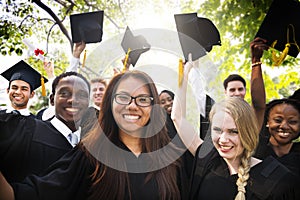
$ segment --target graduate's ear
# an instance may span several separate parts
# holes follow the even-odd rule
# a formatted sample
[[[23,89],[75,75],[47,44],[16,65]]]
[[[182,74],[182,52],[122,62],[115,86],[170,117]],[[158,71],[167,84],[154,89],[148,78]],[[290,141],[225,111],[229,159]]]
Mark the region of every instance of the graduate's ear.
[[[33,90],[30,95],[30,99],[31,97],[32,99],[35,94],[35,92]]]
[[[52,93],[50,96],[50,103],[53,107],[54,105],[54,95]]]

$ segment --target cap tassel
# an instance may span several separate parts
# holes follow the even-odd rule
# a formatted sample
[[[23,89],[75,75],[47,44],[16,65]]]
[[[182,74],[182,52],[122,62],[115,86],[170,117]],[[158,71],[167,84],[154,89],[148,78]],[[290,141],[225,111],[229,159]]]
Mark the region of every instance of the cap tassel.
[[[273,49],[272,55],[273,65],[274,66],[278,66],[283,62],[287,55],[289,51],[289,49],[291,45],[295,45],[297,48],[299,52],[300,50],[300,49],[296,41],[295,34],[295,29],[293,25],[294,24],[289,24],[287,30],[287,44],[286,42],[285,48],[282,53],[277,58],[276,53]],[[290,27],[292,30],[293,37],[293,41],[291,44],[290,40],[289,35],[290,37]],[[276,40],[272,43],[271,47],[274,48],[277,42],[277,40]]]
[[[183,60],[181,59],[179,59],[179,63],[178,70],[179,71],[178,82],[179,87],[183,86],[182,85],[183,79],[184,68],[183,70]]]
[[[285,48],[282,53],[278,56],[276,56],[276,53],[273,49],[272,54],[273,66],[277,66],[281,65],[284,60],[286,57],[289,51],[290,45],[291,47],[290,43],[287,43],[285,46]],[[272,43],[271,47],[273,47],[274,48],[277,42],[277,40],[276,40]]]
[[[129,58],[129,54],[131,50],[129,47],[125,57],[124,64],[122,72],[125,72],[127,68],[127,63]]]
[[[42,92],[42,96],[45,97],[46,95],[46,90],[44,81],[44,77],[42,75],[41,80]]]

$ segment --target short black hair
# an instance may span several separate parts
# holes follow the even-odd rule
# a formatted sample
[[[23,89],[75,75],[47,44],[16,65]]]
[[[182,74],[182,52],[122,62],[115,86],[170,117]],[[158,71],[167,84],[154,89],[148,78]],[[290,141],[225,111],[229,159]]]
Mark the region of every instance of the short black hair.
[[[57,86],[60,80],[65,77],[72,76],[76,76],[82,79],[87,83],[89,92],[90,92],[90,84],[89,82],[83,75],[73,71],[69,71],[71,72],[65,72],[61,74],[55,78],[52,84],[52,94],[55,95],[56,89]]]
[[[273,107],[279,104],[287,104],[292,105],[295,109],[299,110],[298,111],[300,115],[300,102],[298,100],[294,99],[283,98],[281,99],[277,99],[273,100],[268,103],[266,108],[265,115],[267,118],[268,119],[270,111],[271,111]]]
[[[241,76],[237,74],[231,74],[224,80],[223,85],[225,90],[227,89],[228,85],[229,82],[234,81],[241,81],[246,89],[246,83],[245,79]]]
[[[162,90],[159,95],[160,97],[162,93],[166,93],[170,95],[173,101],[174,99],[174,93],[172,91],[168,90]]]

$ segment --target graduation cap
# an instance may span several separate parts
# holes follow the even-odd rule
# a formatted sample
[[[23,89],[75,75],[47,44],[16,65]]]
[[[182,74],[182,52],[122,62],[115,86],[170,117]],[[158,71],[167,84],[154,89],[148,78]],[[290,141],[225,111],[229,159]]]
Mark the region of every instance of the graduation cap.
[[[276,49],[284,53],[294,57],[298,57],[297,56],[299,52],[300,36],[300,2],[297,0],[274,0],[271,5],[257,33],[255,37],[260,37],[267,40],[267,44]]]
[[[86,43],[94,43],[101,42],[102,40],[103,30],[103,17],[104,11],[97,11],[95,12],[91,12],[78,14],[74,14],[70,16],[71,29],[72,39],[73,42],[76,43],[83,41]]]
[[[31,92],[38,88],[49,80],[44,77],[38,72],[25,62],[26,61],[21,60],[16,64],[11,67],[2,73],[1,75],[5,78],[11,83],[11,81],[17,80],[21,80],[27,82],[30,86]]]
[[[134,66],[138,60],[141,54],[149,50],[151,46],[146,40],[144,36],[140,35],[134,36],[128,26],[127,27],[122,40],[121,45],[125,53],[127,54],[129,49],[130,49],[129,56],[131,64]]]
[[[209,19],[205,18],[198,17],[196,13],[189,13],[187,14],[175,14],[174,16],[181,46],[184,54],[185,59],[188,60],[188,54],[192,52],[192,60],[195,60],[207,54],[205,53],[211,51],[213,45],[221,45],[220,35],[218,30],[215,26]]]

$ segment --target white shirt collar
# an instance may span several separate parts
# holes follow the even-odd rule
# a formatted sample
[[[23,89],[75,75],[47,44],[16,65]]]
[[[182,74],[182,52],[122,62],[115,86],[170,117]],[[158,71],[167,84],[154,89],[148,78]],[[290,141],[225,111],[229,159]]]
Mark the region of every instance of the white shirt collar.
[[[45,109],[42,115],[42,120],[45,121],[53,117],[54,115],[55,117],[55,107],[54,106],[50,106],[46,109]]]
[[[19,111],[21,115],[26,116],[30,116],[31,115],[30,111],[26,108],[25,109],[21,109],[17,111]],[[8,106],[7,110],[6,108],[6,113],[10,113],[14,110],[17,110],[10,106]]]
[[[97,109],[98,110],[100,110],[100,107],[93,103],[93,107]]]
[[[73,132],[61,121],[57,118],[55,117],[50,121],[53,126],[70,142],[68,138],[68,135],[71,133],[75,134],[78,138],[80,138],[81,132],[81,127],[79,127],[77,131]],[[73,146],[71,143],[70,144]]]

